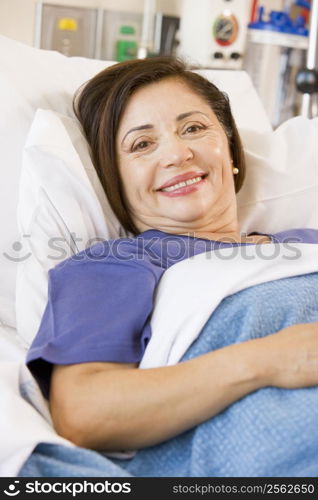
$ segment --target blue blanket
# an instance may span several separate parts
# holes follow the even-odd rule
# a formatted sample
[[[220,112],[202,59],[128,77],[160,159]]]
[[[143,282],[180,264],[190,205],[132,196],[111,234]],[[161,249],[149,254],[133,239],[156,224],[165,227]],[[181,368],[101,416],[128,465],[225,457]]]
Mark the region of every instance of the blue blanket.
[[[318,477],[318,387],[291,390],[268,387],[257,391],[241,399],[213,418],[191,430],[161,444],[141,450],[130,460],[111,460],[93,451],[75,449],[77,469],[74,469],[74,458],[66,458],[67,453],[75,453],[64,449],[61,457],[61,447],[54,445],[41,445],[30,458],[20,475],[67,476],[101,476],[178,477],[251,477],[255,476]],[[282,279],[248,288],[224,299],[211,316],[198,338],[182,358],[186,360],[227,345],[266,335],[293,324],[318,321],[318,272],[308,275]],[[46,469],[41,464],[41,453],[45,458]],[[211,379],[211,391],[213,391],[213,379]],[[60,461],[61,468],[56,468]]]

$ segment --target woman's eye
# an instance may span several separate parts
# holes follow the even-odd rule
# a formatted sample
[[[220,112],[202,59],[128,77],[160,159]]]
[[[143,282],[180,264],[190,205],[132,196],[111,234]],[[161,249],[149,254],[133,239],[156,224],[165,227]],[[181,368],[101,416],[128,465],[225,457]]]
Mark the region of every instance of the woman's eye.
[[[192,125],[188,127],[187,127],[185,131],[187,133],[193,133],[203,130],[204,127],[202,126],[196,125]]]
[[[148,147],[149,143],[149,141],[140,141],[140,142],[133,146],[132,150],[134,151],[138,150],[142,150]]]

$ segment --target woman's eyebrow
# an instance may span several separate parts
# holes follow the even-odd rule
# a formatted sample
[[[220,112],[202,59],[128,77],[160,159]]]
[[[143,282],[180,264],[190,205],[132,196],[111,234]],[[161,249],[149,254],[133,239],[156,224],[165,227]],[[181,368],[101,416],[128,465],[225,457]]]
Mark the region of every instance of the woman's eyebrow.
[[[143,125],[137,126],[129,130],[125,135],[121,142],[121,144],[122,144],[129,133],[136,131],[141,130],[154,128],[154,125],[150,124],[145,124]]]
[[[207,117],[208,119],[208,115],[198,110],[194,110],[189,112],[183,113],[177,116],[176,120],[179,121],[183,120],[183,119],[188,117],[194,114],[198,114],[198,113],[203,115]]]
[[[141,130],[154,128],[154,125],[150,124],[146,124],[142,125],[134,127],[127,132],[121,142],[121,144],[123,143],[128,134],[132,133],[132,132]],[[192,111],[191,111],[184,113],[181,114],[176,117],[176,121],[180,121],[194,114],[198,114],[199,113],[207,117],[208,119],[208,115],[200,111],[196,110]]]

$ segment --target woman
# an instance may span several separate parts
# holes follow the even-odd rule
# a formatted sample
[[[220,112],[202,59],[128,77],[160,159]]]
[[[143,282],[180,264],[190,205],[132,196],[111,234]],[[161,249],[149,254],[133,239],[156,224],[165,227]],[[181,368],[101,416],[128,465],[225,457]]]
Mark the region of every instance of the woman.
[[[27,362],[49,401],[54,424],[58,433],[82,447],[100,450],[134,450],[160,443],[206,421],[248,394],[265,387],[298,388],[318,385],[318,323],[296,324],[266,336],[227,346],[172,366],[141,370],[137,369],[151,335],[150,319],[154,289],[164,271],[176,261],[167,257],[165,238],[177,246],[180,240],[196,253],[229,245],[262,244],[281,240],[279,235],[241,235],[238,221],[235,193],[242,187],[245,171],[243,151],[227,98],[211,83],[187,69],[182,62],[173,58],[155,58],[120,63],[104,70],[87,83],[76,100],[76,112],[91,148],[93,161],[112,208],[122,225],[134,237],[122,240],[120,250],[110,242],[99,244],[56,267],[50,274],[49,301],[37,336],[29,352]],[[151,251],[139,244],[155,238]]]

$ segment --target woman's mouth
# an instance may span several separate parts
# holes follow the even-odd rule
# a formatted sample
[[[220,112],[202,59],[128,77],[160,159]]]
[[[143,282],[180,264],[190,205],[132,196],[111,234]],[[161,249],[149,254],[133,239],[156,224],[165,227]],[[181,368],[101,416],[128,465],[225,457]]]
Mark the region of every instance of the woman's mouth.
[[[195,177],[175,184],[159,190],[157,191],[166,196],[176,196],[185,195],[193,192],[199,189],[199,188],[205,180],[207,176],[207,174]]]

